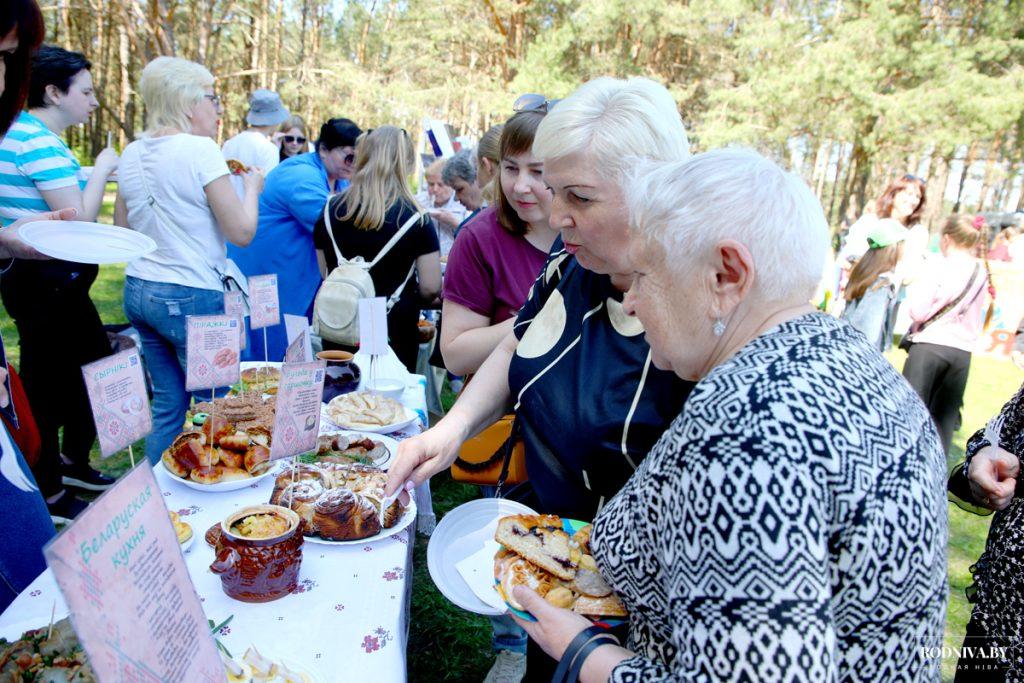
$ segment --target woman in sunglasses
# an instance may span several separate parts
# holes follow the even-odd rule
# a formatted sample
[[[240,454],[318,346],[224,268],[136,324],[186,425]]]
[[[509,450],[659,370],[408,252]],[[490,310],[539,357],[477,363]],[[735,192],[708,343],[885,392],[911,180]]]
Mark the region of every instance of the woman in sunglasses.
[[[348,187],[355,159],[355,144],[362,132],[355,122],[345,118],[333,118],[322,125],[314,153],[296,155],[280,163],[267,177],[266,186],[259,199],[259,225],[253,242],[245,249],[229,248],[229,254],[245,275],[277,274],[280,310],[282,314],[310,317],[314,298],[321,282],[313,240],[313,228],[330,196]],[[281,360],[287,347],[286,327],[282,324],[266,328],[266,355],[272,362]],[[243,360],[262,360],[264,356],[264,331],[250,332],[248,348],[243,354]]]
[[[277,133],[274,137],[280,149],[280,161],[311,151],[308,139],[308,128],[303,118],[296,114],[291,114],[280,126]]]

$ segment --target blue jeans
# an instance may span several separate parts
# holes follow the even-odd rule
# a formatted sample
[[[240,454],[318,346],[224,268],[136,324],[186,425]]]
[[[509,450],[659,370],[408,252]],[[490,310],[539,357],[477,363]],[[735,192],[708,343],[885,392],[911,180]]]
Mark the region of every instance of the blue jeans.
[[[153,430],[146,440],[146,456],[154,465],[182,429],[185,413],[190,404],[191,394],[185,390],[186,344],[185,316],[223,314],[223,292],[125,277],[124,308],[127,317],[140,335],[145,363],[151,380],[153,392],[152,408]],[[196,392],[196,400],[208,400],[211,394],[207,392]]]

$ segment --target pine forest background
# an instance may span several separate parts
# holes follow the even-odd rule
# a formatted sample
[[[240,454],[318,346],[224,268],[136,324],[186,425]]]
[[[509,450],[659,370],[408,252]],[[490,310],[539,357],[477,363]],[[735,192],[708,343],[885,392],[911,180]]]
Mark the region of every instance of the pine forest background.
[[[1024,210],[1024,1],[794,0],[352,0],[42,0],[49,42],[85,53],[91,59],[101,107],[86,126],[71,132],[71,144],[90,160],[104,145],[109,130],[120,149],[143,127],[142,104],[134,89],[144,64],[158,55],[175,55],[203,63],[215,74],[225,105],[223,136],[243,128],[247,94],[256,87],[272,88],[316,130],[328,116],[348,116],[367,128],[389,122],[416,131],[425,116],[447,120],[459,133],[473,137],[508,117],[514,96],[530,91],[563,98],[583,81],[601,75],[652,77],[670,87],[697,152],[734,142],[754,146],[807,178],[834,223],[874,198],[891,178],[910,172],[925,178],[930,192],[926,219],[932,226],[945,211]]]

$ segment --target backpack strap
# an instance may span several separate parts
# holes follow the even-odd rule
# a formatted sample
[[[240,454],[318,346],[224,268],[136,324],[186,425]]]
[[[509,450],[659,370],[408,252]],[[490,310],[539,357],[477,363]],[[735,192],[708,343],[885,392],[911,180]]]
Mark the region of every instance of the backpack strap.
[[[336,257],[336,263],[340,265],[344,261],[334,235],[329,214],[329,209],[335,194],[329,194],[323,213],[323,217],[326,231],[333,247]]]
[[[417,212],[412,215],[400,228],[384,246],[374,259],[368,264],[367,268],[370,269],[380,261],[412,226],[422,219],[423,214]]]

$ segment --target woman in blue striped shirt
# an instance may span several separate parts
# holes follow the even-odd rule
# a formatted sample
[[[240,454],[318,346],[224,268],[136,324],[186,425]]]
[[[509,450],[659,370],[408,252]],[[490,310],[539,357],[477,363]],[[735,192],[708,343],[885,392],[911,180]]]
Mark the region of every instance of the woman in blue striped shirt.
[[[20,338],[22,380],[43,441],[36,473],[42,492],[55,512],[62,513],[72,497],[64,493],[64,484],[91,490],[103,490],[111,484],[88,466],[89,454],[96,434],[80,369],[83,364],[111,354],[111,345],[88,292],[99,271],[96,266],[55,260],[41,261],[16,260],[0,280],[0,293],[5,307],[17,326]],[[94,96],[89,63],[83,55],[46,45],[34,56],[28,95],[28,112],[21,112],[0,144],[0,221],[5,226],[26,215],[73,207],[81,220],[94,221],[101,206],[105,181],[117,166],[117,154],[109,148],[100,153],[90,181],[82,182],[80,164],[60,136],[67,127],[85,122],[98,105]],[[59,435],[63,427],[63,444]]]

